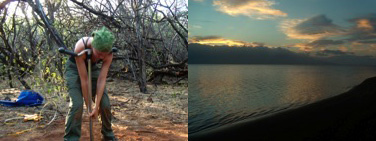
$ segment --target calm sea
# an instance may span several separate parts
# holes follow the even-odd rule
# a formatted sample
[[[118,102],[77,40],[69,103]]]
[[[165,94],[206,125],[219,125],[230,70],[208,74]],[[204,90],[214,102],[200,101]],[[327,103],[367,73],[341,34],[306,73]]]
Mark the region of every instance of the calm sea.
[[[376,76],[376,67],[344,66],[328,66],[282,65],[195,65],[189,64],[189,134],[212,129],[228,124],[247,119],[305,105],[313,102],[340,94],[347,91],[367,78]]]

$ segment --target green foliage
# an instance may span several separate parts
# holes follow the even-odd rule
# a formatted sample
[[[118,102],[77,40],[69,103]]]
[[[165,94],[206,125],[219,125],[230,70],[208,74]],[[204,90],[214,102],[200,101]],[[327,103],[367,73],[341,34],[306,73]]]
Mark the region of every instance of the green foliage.
[[[33,90],[39,92],[45,96],[47,101],[58,105],[58,107],[62,107],[66,106],[66,97],[68,97],[67,90],[64,79],[63,80],[62,76],[58,75],[58,71],[56,67],[54,65],[46,63],[47,58],[43,60],[42,59],[40,65],[38,65],[36,69],[41,71],[37,72],[36,71],[34,75],[31,75],[28,79],[28,83],[32,84],[31,86]]]
[[[176,98],[182,94],[182,92],[174,91],[172,95],[171,94],[172,98]]]

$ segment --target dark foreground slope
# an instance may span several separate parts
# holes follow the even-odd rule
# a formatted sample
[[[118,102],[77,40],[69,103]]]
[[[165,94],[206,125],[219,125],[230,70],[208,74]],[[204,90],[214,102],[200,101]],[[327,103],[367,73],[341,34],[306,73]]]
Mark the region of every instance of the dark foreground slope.
[[[244,138],[254,140],[376,140],[376,77],[366,79],[366,80],[359,85],[340,95],[327,99],[299,108],[290,110],[265,117],[241,122],[216,129],[205,132],[202,132],[189,135],[189,140],[206,140],[210,139],[231,140],[235,138]]]

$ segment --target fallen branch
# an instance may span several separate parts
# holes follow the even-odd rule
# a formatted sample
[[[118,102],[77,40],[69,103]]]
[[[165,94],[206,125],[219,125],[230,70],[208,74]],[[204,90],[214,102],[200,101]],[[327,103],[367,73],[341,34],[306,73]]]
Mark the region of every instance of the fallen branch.
[[[187,78],[189,77],[183,77],[174,82],[171,84],[176,84],[182,80]]]
[[[4,122],[6,125],[8,121],[18,119],[24,119],[23,115],[22,117],[18,117],[10,118],[5,120]]]
[[[44,127],[46,127],[52,123],[56,118],[57,114],[57,110],[56,109],[54,116],[50,122],[46,124],[46,126]]]
[[[167,64],[159,66],[156,66],[148,62],[145,63],[150,66],[154,69],[160,69],[170,67],[180,67],[185,66],[188,61],[188,58],[179,63],[175,64]]]

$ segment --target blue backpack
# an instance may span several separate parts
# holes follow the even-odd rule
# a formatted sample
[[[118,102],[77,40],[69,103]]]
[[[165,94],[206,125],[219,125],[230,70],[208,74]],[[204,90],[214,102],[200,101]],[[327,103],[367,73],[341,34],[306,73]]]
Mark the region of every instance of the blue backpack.
[[[18,97],[16,101],[2,100],[0,100],[0,104],[1,104],[5,106],[35,106],[42,105],[44,101],[44,98],[38,93],[34,91],[30,90],[24,90],[22,91],[21,91],[19,96]]]

